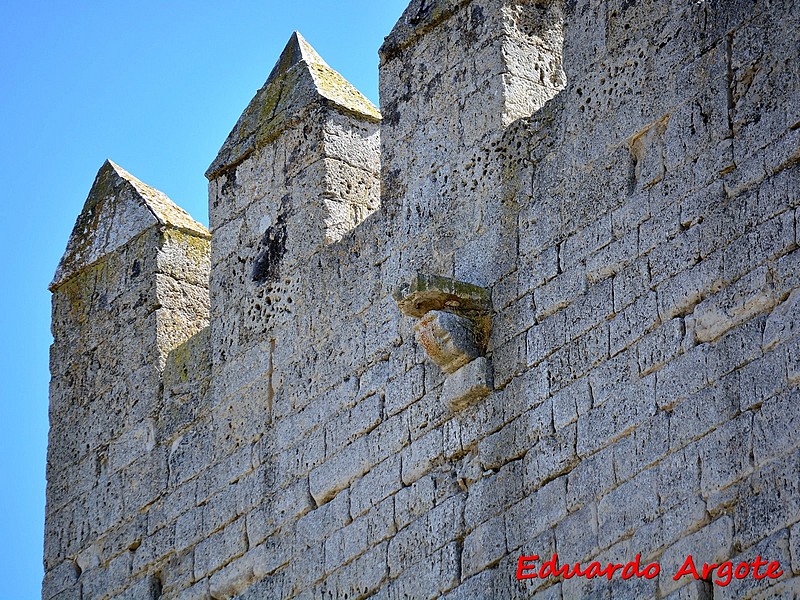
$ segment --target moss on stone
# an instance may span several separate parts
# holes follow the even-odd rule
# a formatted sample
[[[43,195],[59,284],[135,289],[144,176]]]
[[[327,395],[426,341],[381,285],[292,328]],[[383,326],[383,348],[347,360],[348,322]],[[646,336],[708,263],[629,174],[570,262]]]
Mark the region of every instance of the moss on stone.
[[[269,143],[287,128],[305,118],[311,106],[327,104],[346,113],[371,122],[381,121],[381,112],[340,74],[330,67],[296,31],[290,39],[264,85],[257,92],[239,119],[206,173],[206,177],[212,179],[225,170],[237,165],[253,152]]]

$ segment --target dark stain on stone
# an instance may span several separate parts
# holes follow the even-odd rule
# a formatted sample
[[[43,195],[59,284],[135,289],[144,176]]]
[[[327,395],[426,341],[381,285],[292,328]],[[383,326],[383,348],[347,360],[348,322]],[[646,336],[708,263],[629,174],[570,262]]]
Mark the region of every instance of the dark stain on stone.
[[[255,260],[252,275],[253,281],[259,284],[278,281],[280,274],[280,263],[286,251],[287,231],[287,218],[291,211],[285,208],[279,215],[275,224],[267,228],[260,244],[260,250]],[[283,204],[286,208],[288,198],[284,197]]]
[[[224,172],[225,179],[220,188],[221,195],[226,196],[231,193],[235,193],[236,189],[239,187],[237,183],[237,170],[235,166]]]
[[[416,25],[422,22],[427,18],[430,13],[434,3],[427,0],[422,0],[419,4],[417,11],[409,18],[409,24]]]
[[[637,167],[638,163],[636,155],[631,151],[630,157],[630,161],[628,165],[627,188],[627,195],[630,196],[633,194],[636,189],[637,181]]]
[[[473,27],[483,25],[486,19],[482,7],[478,6],[473,6],[471,12],[471,19]]]

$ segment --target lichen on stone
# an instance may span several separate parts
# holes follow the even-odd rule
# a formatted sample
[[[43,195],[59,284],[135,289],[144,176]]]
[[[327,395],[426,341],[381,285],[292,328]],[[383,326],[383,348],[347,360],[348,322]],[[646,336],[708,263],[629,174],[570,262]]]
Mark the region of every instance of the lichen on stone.
[[[336,109],[371,122],[381,121],[380,111],[341,75],[329,66],[298,32],[294,32],[265,83],[257,92],[239,119],[206,173],[206,178],[213,179],[223,171],[238,164],[254,151],[266,145],[292,124],[299,122],[309,107],[318,104],[327,104]]]

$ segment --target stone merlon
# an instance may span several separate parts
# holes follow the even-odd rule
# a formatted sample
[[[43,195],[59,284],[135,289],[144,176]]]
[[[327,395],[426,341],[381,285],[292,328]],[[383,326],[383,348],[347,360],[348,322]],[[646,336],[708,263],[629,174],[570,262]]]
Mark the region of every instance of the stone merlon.
[[[106,160],[98,172],[93,185],[68,241],[66,249],[49,288],[53,290],[80,270],[120,247],[148,228],[154,226],[163,226],[182,230],[207,239],[211,237],[208,230],[161,192],[145,184],[110,160]]]
[[[257,92],[232,130],[215,159],[206,172],[206,178],[213,179],[222,171],[238,164],[254,151],[271,141],[287,127],[298,120],[308,106],[322,101],[346,113],[354,114],[369,121],[378,122],[381,118],[380,112],[373,104],[338,73],[329,66],[298,32],[294,32],[265,83]]]

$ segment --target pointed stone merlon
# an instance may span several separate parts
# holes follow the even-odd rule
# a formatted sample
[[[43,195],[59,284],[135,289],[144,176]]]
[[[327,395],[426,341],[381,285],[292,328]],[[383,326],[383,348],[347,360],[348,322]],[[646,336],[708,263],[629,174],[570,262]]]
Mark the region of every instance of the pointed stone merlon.
[[[78,272],[129,242],[150,227],[170,228],[204,240],[210,240],[211,235],[207,229],[174,203],[163,193],[145,184],[108,159],[98,172],[88,197],[70,235],[65,252],[49,287],[51,291]]]
[[[565,80],[561,58],[563,42],[563,3],[557,0],[522,2],[515,0],[412,0],[379,50],[381,78],[381,108],[388,121],[392,121],[395,110],[415,111],[414,105],[436,107],[436,113],[404,116],[404,122],[466,118],[464,129],[474,129],[479,138],[488,131],[503,128],[518,118],[531,115],[564,86]],[[417,95],[429,96],[451,94],[450,102],[422,103],[415,99]],[[482,113],[483,119],[475,118]]]
[[[298,32],[294,32],[265,83],[257,92],[229,135],[215,159],[206,172],[206,178],[214,179],[223,171],[240,163],[253,152],[267,144],[296,122],[311,105],[323,103],[366,122],[379,123],[381,119],[380,111],[343,77],[329,66]]]
[[[264,330],[278,327],[295,312],[292,303],[302,291],[304,273],[316,253],[338,242],[380,206],[380,115],[376,107],[335,71],[331,69],[299,34],[294,32],[264,84],[245,109],[206,174],[209,179],[209,222],[214,235],[211,273],[212,351],[216,382],[224,381],[223,371],[234,369],[238,360],[244,361],[255,344],[265,339]],[[218,383],[219,393],[233,393],[222,385]]]
[[[205,175],[209,180],[209,221],[214,232],[247,212],[249,218],[259,215],[255,231],[248,222],[245,231],[237,232],[237,245],[259,245],[262,239],[271,235],[267,228],[280,222],[286,230],[286,245],[307,255],[322,245],[337,241],[378,208],[380,200],[380,113],[374,105],[322,59],[298,32],[294,32],[263,86],[256,93],[233,128]],[[218,239],[222,250],[229,251],[224,231]],[[302,239],[292,239],[293,220]],[[277,272],[277,265],[269,265],[268,271]]]
[[[426,274],[416,274],[411,281],[396,288],[394,297],[401,312],[418,320],[414,325],[416,339],[431,360],[447,374],[441,395],[442,401],[455,411],[488,395],[492,389],[492,364],[485,356],[491,325],[492,306],[489,291],[481,287],[449,278]]]
[[[475,0],[412,0],[380,49],[379,84],[383,125],[381,133],[383,182],[382,201],[390,212],[397,205],[413,215],[415,201],[424,204],[436,202],[440,214],[450,215],[442,180],[455,190],[458,184],[470,188],[476,175],[469,173],[474,151],[488,145],[513,122],[536,112],[564,86],[565,79],[561,63],[562,45],[563,1]],[[452,213],[476,200],[468,193],[453,200]],[[431,190],[439,190],[440,200],[429,197]]]
[[[131,521],[165,492],[167,467],[162,437],[174,412],[163,413],[163,373],[171,353],[191,338],[209,324],[208,281],[210,247],[209,232],[162,193],[145,184],[108,160],[100,169],[67,244],[66,251],[51,285],[53,344],[50,350],[49,442],[47,462],[46,531],[70,533],[45,545],[45,580],[43,596],[49,598],[60,590],[49,587],[58,581],[51,570],[62,563],[91,569],[99,542],[117,525]],[[92,527],[69,528],[77,515]],[[208,337],[198,336],[200,346]],[[80,507],[66,512],[65,506]]]
[[[136,331],[127,332],[132,337],[141,334],[144,338],[139,340],[153,364],[162,367],[168,352],[209,323],[208,278],[210,262],[210,232],[162,193],[147,185],[109,160],[102,165],[76,222],[50,287],[53,294],[54,317],[53,330],[57,341],[75,336],[74,323],[98,322],[98,314],[116,313],[121,322],[134,323]],[[87,326],[82,334],[103,341],[102,331]],[[96,345],[92,339],[87,345]]]

